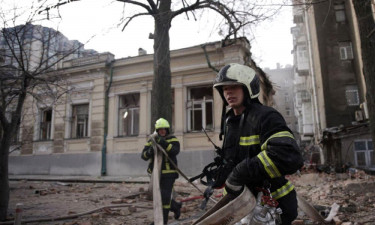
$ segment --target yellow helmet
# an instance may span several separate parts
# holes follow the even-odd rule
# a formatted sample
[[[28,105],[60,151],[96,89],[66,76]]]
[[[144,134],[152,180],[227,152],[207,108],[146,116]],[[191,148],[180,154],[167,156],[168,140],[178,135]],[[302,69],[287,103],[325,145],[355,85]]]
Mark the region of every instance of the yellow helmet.
[[[169,122],[163,118],[161,118],[157,120],[155,124],[155,130],[157,130],[161,128],[165,128],[168,129],[170,128]]]

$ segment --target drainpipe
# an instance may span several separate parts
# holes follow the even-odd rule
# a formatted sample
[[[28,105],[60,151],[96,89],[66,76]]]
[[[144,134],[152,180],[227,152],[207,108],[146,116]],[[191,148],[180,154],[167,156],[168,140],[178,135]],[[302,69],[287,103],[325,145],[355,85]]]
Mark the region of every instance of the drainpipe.
[[[116,60],[113,60],[105,65],[110,67],[110,77],[108,86],[105,93],[105,101],[104,128],[103,142],[102,151],[101,173],[102,176],[105,176],[107,173],[106,157],[107,149],[107,143],[108,123],[108,117],[109,97],[109,92],[112,84],[113,72],[113,65],[115,61]]]

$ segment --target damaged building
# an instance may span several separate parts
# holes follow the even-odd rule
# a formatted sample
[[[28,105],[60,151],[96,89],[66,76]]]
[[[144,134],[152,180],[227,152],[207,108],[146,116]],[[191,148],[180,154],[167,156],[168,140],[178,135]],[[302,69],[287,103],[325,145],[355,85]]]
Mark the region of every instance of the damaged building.
[[[298,132],[301,139],[301,149],[305,152],[306,164],[322,164],[340,169],[345,165],[350,165],[371,171],[375,169],[375,159],[373,155],[373,148],[368,121],[368,114],[366,98],[366,87],[362,67],[362,58],[358,26],[353,5],[351,1],[336,0],[319,2],[308,7],[296,4],[293,8],[293,19],[295,26],[291,29],[294,47],[293,51],[294,57],[295,75],[294,79],[295,85],[294,89],[295,109],[299,127]]]

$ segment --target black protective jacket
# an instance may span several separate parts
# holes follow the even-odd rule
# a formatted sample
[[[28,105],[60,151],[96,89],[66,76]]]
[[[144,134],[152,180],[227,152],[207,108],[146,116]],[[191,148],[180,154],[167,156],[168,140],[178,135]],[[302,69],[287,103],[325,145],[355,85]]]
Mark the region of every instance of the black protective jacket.
[[[169,144],[168,145],[165,149],[168,154],[169,158],[177,165],[177,155],[179,154],[180,150],[180,144],[178,140],[175,136],[171,135],[167,135],[169,136],[164,137],[165,141]],[[163,154],[161,173],[161,177],[164,178],[178,178],[178,173],[175,168]],[[151,148],[153,148],[151,139],[150,141],[149,139],[147,143],[146,143],[142,152],[141,158],[144,160],[149,160],[149,163],[147,171],[150,175],[152,173],[153,167],[153,160],[154,162],[153,156],[148,158],[146,152]]]
[[[231,162],[236,165],[240,176],[240,180],[251,189],[255,187],[263,187],[266,183],[270,184],[270,190],[274,199],[278,199],[283,197],[293,191],[294,187],[285,177],[285,175],[294,173],[303,166],[303,160],[296,142],[292,133],[286,124],[281,114],[271,107],[265,106],[258,102],[254,102],[245,108],[243,114],[235,116],[232,109],[227,113],[224,128],[224,140],[223,145],[224,157],[226,161]]]

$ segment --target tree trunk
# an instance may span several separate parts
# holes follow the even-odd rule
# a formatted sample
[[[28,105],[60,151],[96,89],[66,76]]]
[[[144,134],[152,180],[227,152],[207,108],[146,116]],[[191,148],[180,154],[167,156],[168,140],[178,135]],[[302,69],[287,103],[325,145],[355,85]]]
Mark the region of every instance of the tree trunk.
[[[16,111],[12,113],[11,123],[2,124],[3,134],[1,137],[0,156],[0,221],[4,221],[7,217],[7,213],[9,202],[9,177],[8,173],[9,151],[11,144],[12,140],[16,137],[19,129],[19,125],[18,121],[19,121],[21,117],[22,107],[24,103],[26,96],[26,91],[24,92],[18,96]],[[27,88],[27,81],[25,81],[23,88],[26,90]]]
[[[374,19],[372,14],[371,5],[371,0],[366,0],[360,1],[356,0],[352,0],[355,9],[356,15],[358,22],[361,44],[362,53],[363,69],[363,73],[365,78],[366,88],[366,99],[369,113],[370,127],[372,135],[372,140],[375,141],[375,66],[374,62],[375,58],[375,32]]]
[[[8,159],[10,143],[11,138],[9,134],[10,132],[5,131],[3,135],[1,140],[0,153],[0,221],[5,221],[7,217],[7,212],[9,201],[9,191],[8,170]]]
[[[169,32],[171,25],[171,13],[170,9],[171,5],[171,0],[164,0],[160,1],[160,5],[158,14],[154,15],[155,24],[154,39],[154,76],[152,89],[151,106],[152,110],[151,111],[151,124],[154,125],[156,120],[161,117],[169,121],[172,126],[172,103],[171,80],[169,38]]]

